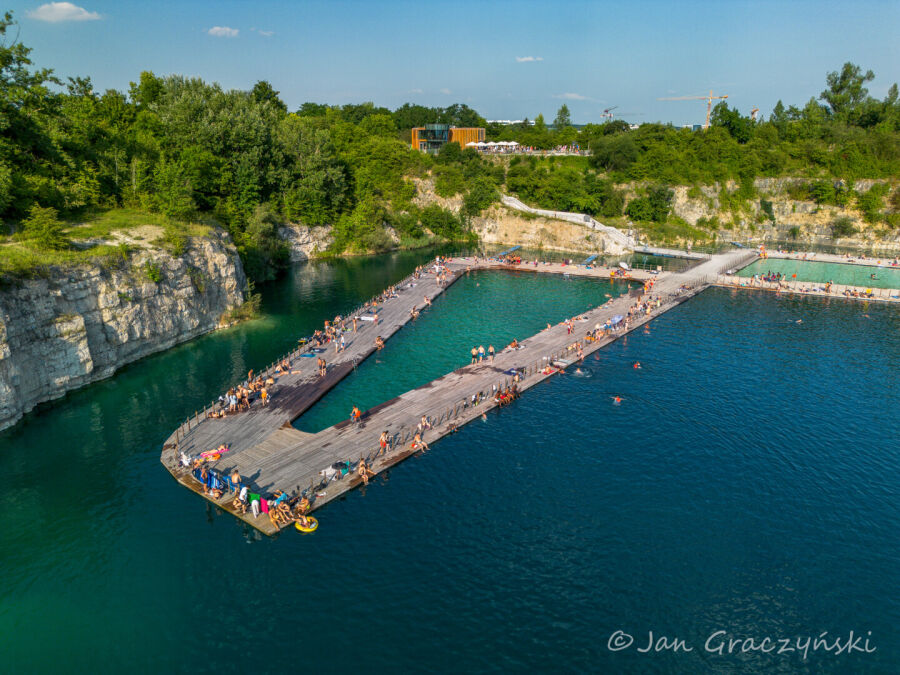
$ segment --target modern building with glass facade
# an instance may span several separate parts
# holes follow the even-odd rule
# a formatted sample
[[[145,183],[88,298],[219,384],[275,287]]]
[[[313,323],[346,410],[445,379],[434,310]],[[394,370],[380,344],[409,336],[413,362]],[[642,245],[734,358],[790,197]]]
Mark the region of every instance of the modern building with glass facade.
[[[463,150],[470,142],[479,142],[485,140],[485,128],[467,128],[455,127],[445,124],[429,124],[423,127],[416,127],[411,130],[411,144],[413,148],[426,152],[433,153],[438,152],[443,145],[452,142],[458,143]]]

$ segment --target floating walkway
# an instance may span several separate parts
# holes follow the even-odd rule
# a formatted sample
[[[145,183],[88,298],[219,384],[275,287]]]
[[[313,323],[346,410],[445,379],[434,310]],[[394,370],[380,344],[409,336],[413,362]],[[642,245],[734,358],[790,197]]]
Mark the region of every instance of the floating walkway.
[[[162,463],[180,483],[269,536],[278,531],[267,516],[237,513],[231,506],[234,495],[227,491],[218,502],[205,494],[199,481],[179,463],[179,451],[194,456],[227,443],[232,449],[208,466],[224,476],[237,469],[252,492],[265,496],[278,488],[294,495],[306,493],[313,511],[362,483],[354,470],[339,480],[323,483],[333,464],[346,461],[354,468],[362,458],[376,474],[418,452],[409,447],[419,421],[425,415],[434,427],[423,436],[429,444],[494,407],[493,392],[510,386],[517,374],[520,394],[557,372],[547,365],[572,363],[577,357],[570,345],[581,341],[586,356],[705,289],[727,270],[742,267],[756,258],[756,253],[743,250],[717,256],[682,273],[630,274],[633,280],[656,279],[652,294],[660,299],[660,307],[624,322],[615,318],[627,316],[641,290],[615,298],[581,315],[571,335],[561,323],[522,341],[518,350],[503,350],[490,362],[466,366],[364,412],[360,423],[343,422],[315,434],[297,431],[290,424],[374,350],[374,338],[379,335],[386,340],[410,320],[413,307],[422,307],[425,295],[432,299],[470,269],[504,269],[608,278],[613,270],[575,265],[507,265],[492,261],[456,260],[448,264],[447,283],[442,287],[430,272],[417,279],[409,277],[397,284],[398,296],[378,305],[378,325],[371,308],[361,307],[345,315],[358,318],[356,334],[351,332],[345,351],[335,354],[333,345],[316,355],[327,359],[327,376],[317,377],[315,359],[302,356],[311,353],[308,345],[290,354],[292,372],[277,378],[268,407],[259,406],[221,419],[208,419],[201,410],[166,439],[161,456]],[[604,324],[617,325],[609,336],[590,342],[584,340],[585,332]],[[381,432],[387,430],[392,441],[388,451],[382,454],[378,441]],[[274,364],[261,373],[274,376]]]

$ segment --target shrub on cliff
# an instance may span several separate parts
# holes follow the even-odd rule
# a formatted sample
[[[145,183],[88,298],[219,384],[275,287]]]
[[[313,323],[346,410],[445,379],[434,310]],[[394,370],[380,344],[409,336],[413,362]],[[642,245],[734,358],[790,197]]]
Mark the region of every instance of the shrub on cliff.
[[[832,231],[832,238],[835,239],[852,236],[857,231],[853,224],[852,219],[846,216],[841,216],[833,220],[831,225]]]
[[[58,250],[69,248],[70,242],[65,236],[64,224],[58,219],[58,211],[51,207],[41,207],[34,204],[29,211],[29,216],[21,223],[26,236],[34,241],[38,247],[47,249]]]

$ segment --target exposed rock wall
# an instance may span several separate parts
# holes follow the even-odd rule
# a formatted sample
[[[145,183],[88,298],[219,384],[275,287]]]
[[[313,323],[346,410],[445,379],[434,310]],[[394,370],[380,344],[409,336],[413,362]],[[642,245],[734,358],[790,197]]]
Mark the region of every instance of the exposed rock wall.
[[[290,262],[303,262],[323,251],[333,242],[330,226],[310,227],[300,224],[289,224],[279,228],[279,236],[290,246]]]
[[[733,210],[723,207],[720,199],[721,189],[731,193],[739,188],[733,180],[725,184],[692,188],[685,186],[673,186],[672,214],[693,225],[705,218],[705,228],[714,220],[721,224],[716,233],[720,238],[759,241],[796,241],[798,246],[805,244],[839,244],[848,246],[881,248],[891,250],[900,250],[900,230],[867,223],[859,210],[853,206],[843,207],[790,198],[787,192],[792,185],[808,183],[807,179],[787,178],[758,178],[753,182],[758,197],[743,202],[741,209]],[[832,236],[832,225],[837,218],[848,218],[857,234],[835,241]],[[891,180],[856,180],[853,187],[857,192],[864,193],[877,183],[891,183]],[[637,195],[638,184],[622,185],[630,199]],[[770,203],[775,222],[771,222],[761,204],[765,201]],[[890,209],[886,206],[882,213],[889,213]]]
[[[473,219],[472,224],[481,241],[486,244],[518,244],[528,248],[539,248],[568,251],[602,252],[612,254],[621,254],[624,250],[620,244],[601,232],[594,231],[583,225],[520,213],[504,206],[496,205],[484,211],[481,216]]]
[[[185,253],[177,258],[159,249],[137,251],[119,265],[100,265],[54,270],[47,278],[27,280],[0,288],[0,429],[10,426],[36,405],[62,396],[68,391],[113,374],[118,367],[215,329],[227,311],[242,304],[247,282],[237,253],[226,234],[217,231],[204,238],[191,240]]]

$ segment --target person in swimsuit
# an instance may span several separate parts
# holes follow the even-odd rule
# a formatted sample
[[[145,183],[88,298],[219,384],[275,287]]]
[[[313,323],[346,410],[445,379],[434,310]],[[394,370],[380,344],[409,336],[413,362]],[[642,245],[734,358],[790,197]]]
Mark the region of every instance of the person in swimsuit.
[[[416,433],[410,447],[414,450],[419,450],[423,449],[427,451],[430,449],[427,443],[422,439],[420,434]]]
[[[365,461],[361,459],[359,463],[357,471],[359,476],[362,478],[364,485],[368,485],[370,477],[374,477],[375,473],[369,469]]]
[[[494,363],[495,349],[491,343],[488,348],[488,355],[491,363]]]
[[[471,364],[476,364],[477,362],[477,348],[473,346],[472,350],[471,351]]]

